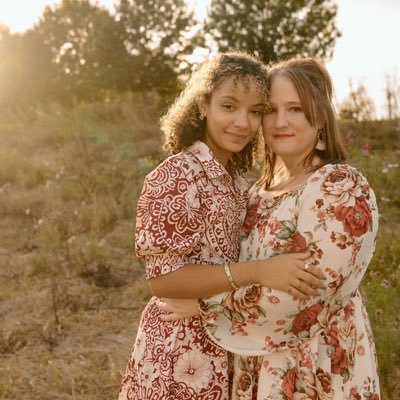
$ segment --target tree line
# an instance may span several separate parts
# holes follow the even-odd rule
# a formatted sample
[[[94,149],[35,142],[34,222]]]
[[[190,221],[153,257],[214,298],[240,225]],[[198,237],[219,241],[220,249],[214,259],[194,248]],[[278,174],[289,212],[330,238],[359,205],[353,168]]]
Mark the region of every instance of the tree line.
[[[198,48],[211,46],[219,51],[237,48],[255,53],[266,63],[299,54],[316,56],[326,60],[331,58],[335,42],[340,35],[336,22],[337,6],[333,0],[257,0],[246,2],[239,0],[212,0],[208,8],[208,16],[199,22],[184,0],[115,0],[113,13],[91,0],[62,0],[58,4],[46,7],[39,20],[24,33],[11,34],[7,26],[0,26],[0,108],[28,106],[53,101],[68,103],[76,101],[96,99],[111,93],[155,91],[165,96],[175,93],[192,67],[190,55]]]

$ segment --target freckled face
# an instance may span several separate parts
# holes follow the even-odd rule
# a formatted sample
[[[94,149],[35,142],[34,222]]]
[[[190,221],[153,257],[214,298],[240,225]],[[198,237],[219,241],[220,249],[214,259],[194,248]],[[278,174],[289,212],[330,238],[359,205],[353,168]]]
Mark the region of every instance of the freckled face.
[[[301,163],[314,148],[317,140],[317,134],[319,127],[315,127],[310,124],[306,117],[297,91],[291,80],[285,77],[277,75],[273,78],[270,93],[270,107],[264,114],[262,123],[265,142],[272,150],[285,161]]]
[[[241,80],[235,82],[233,76],[220,84],[213,93],[209,103],[203,103],[199,104],[200,110],[206,117],[206,129],[204,137],[204,141],[213,152],[217,159],[225,166],[233,153],[238,153],[253,139],[261,125],[261,120],[263,109],[263,103],[260,95],[254,82],[250,80],[249,85],[245,85]]]

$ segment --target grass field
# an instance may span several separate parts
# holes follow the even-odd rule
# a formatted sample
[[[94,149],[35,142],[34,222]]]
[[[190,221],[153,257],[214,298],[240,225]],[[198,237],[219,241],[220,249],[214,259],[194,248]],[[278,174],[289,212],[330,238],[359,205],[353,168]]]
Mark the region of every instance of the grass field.
[[[54,105],[45,111],[34,110],[2,116],[0,120],[0,319],[0,399],[56,400],[60,399],[105,400],[115,399],[133,341],[140,313],[151,294],[143,277],[144,267],[134,258],[133,249],[134,209],[144,175],[160,161],[160,138],[157,126],[160,100],[149,95],[112,99],[102,104],[78,105],[70,111]],[[381,222],[376,253],[362,286],[377,343],[383,400],[400,399],[400,298],[399,294],[400,256],[400,125],[393,121],[354,124],[342,123],[342,129],[352,154],[352,163],[366,175],[377,195]]]

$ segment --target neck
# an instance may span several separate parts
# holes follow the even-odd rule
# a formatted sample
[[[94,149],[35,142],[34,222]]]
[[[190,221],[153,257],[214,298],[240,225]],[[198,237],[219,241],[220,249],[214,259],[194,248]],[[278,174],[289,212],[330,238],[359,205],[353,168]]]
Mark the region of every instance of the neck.
[[[306,167],[304,166],[303,162],[298,162],[298,160],[295,161],[291,160],[290,161],[286,160],[282,160],[286,173],[286,175],[288,179],[292,179],[298,176],[305,174],[307,171]]]
[[[316,166],[321,160],[316,156],[314,156],[309,166],[304,164],[305,159],[289,159],[283,158],[281,159],[283,163],[286,173],[289,178],[293,178],[297,176],[302,175],[309,173],[313,166]]]
[[[267,190],[279,192],[283,192],[304,183],[308,176],[311,171],[308,167],[304,165],[304,160],[294,159],[279,158],[280,167],[275,171],[273,180]],[[319,159],[315,158],[310,166],[315,165]]]

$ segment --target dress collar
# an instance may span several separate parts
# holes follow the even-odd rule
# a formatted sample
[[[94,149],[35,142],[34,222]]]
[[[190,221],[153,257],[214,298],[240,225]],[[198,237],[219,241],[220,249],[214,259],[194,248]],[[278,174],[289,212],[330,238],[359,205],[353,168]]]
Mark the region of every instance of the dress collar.
[[[187,151],[193,154],[196,159],[201,163],[208,178],[213,179],[225,176],[232,182],[232,178],[225,168],[217,159],[214,154],[211,150],[204,142],[200,141],[196,141],[193,145],[189,147]],[[248,183],[242,172],[235,168],[233,175],[234,186],[238,192],[243,193],[247,193],[248,189]]]
[[[227,171],[221,163],[217,159],[211,150],[203,141],[197,141],[187,149],[188,151],[193,154],[202,165],[206,174],[210,180],[212,179],[226,175],[229,175]]]

